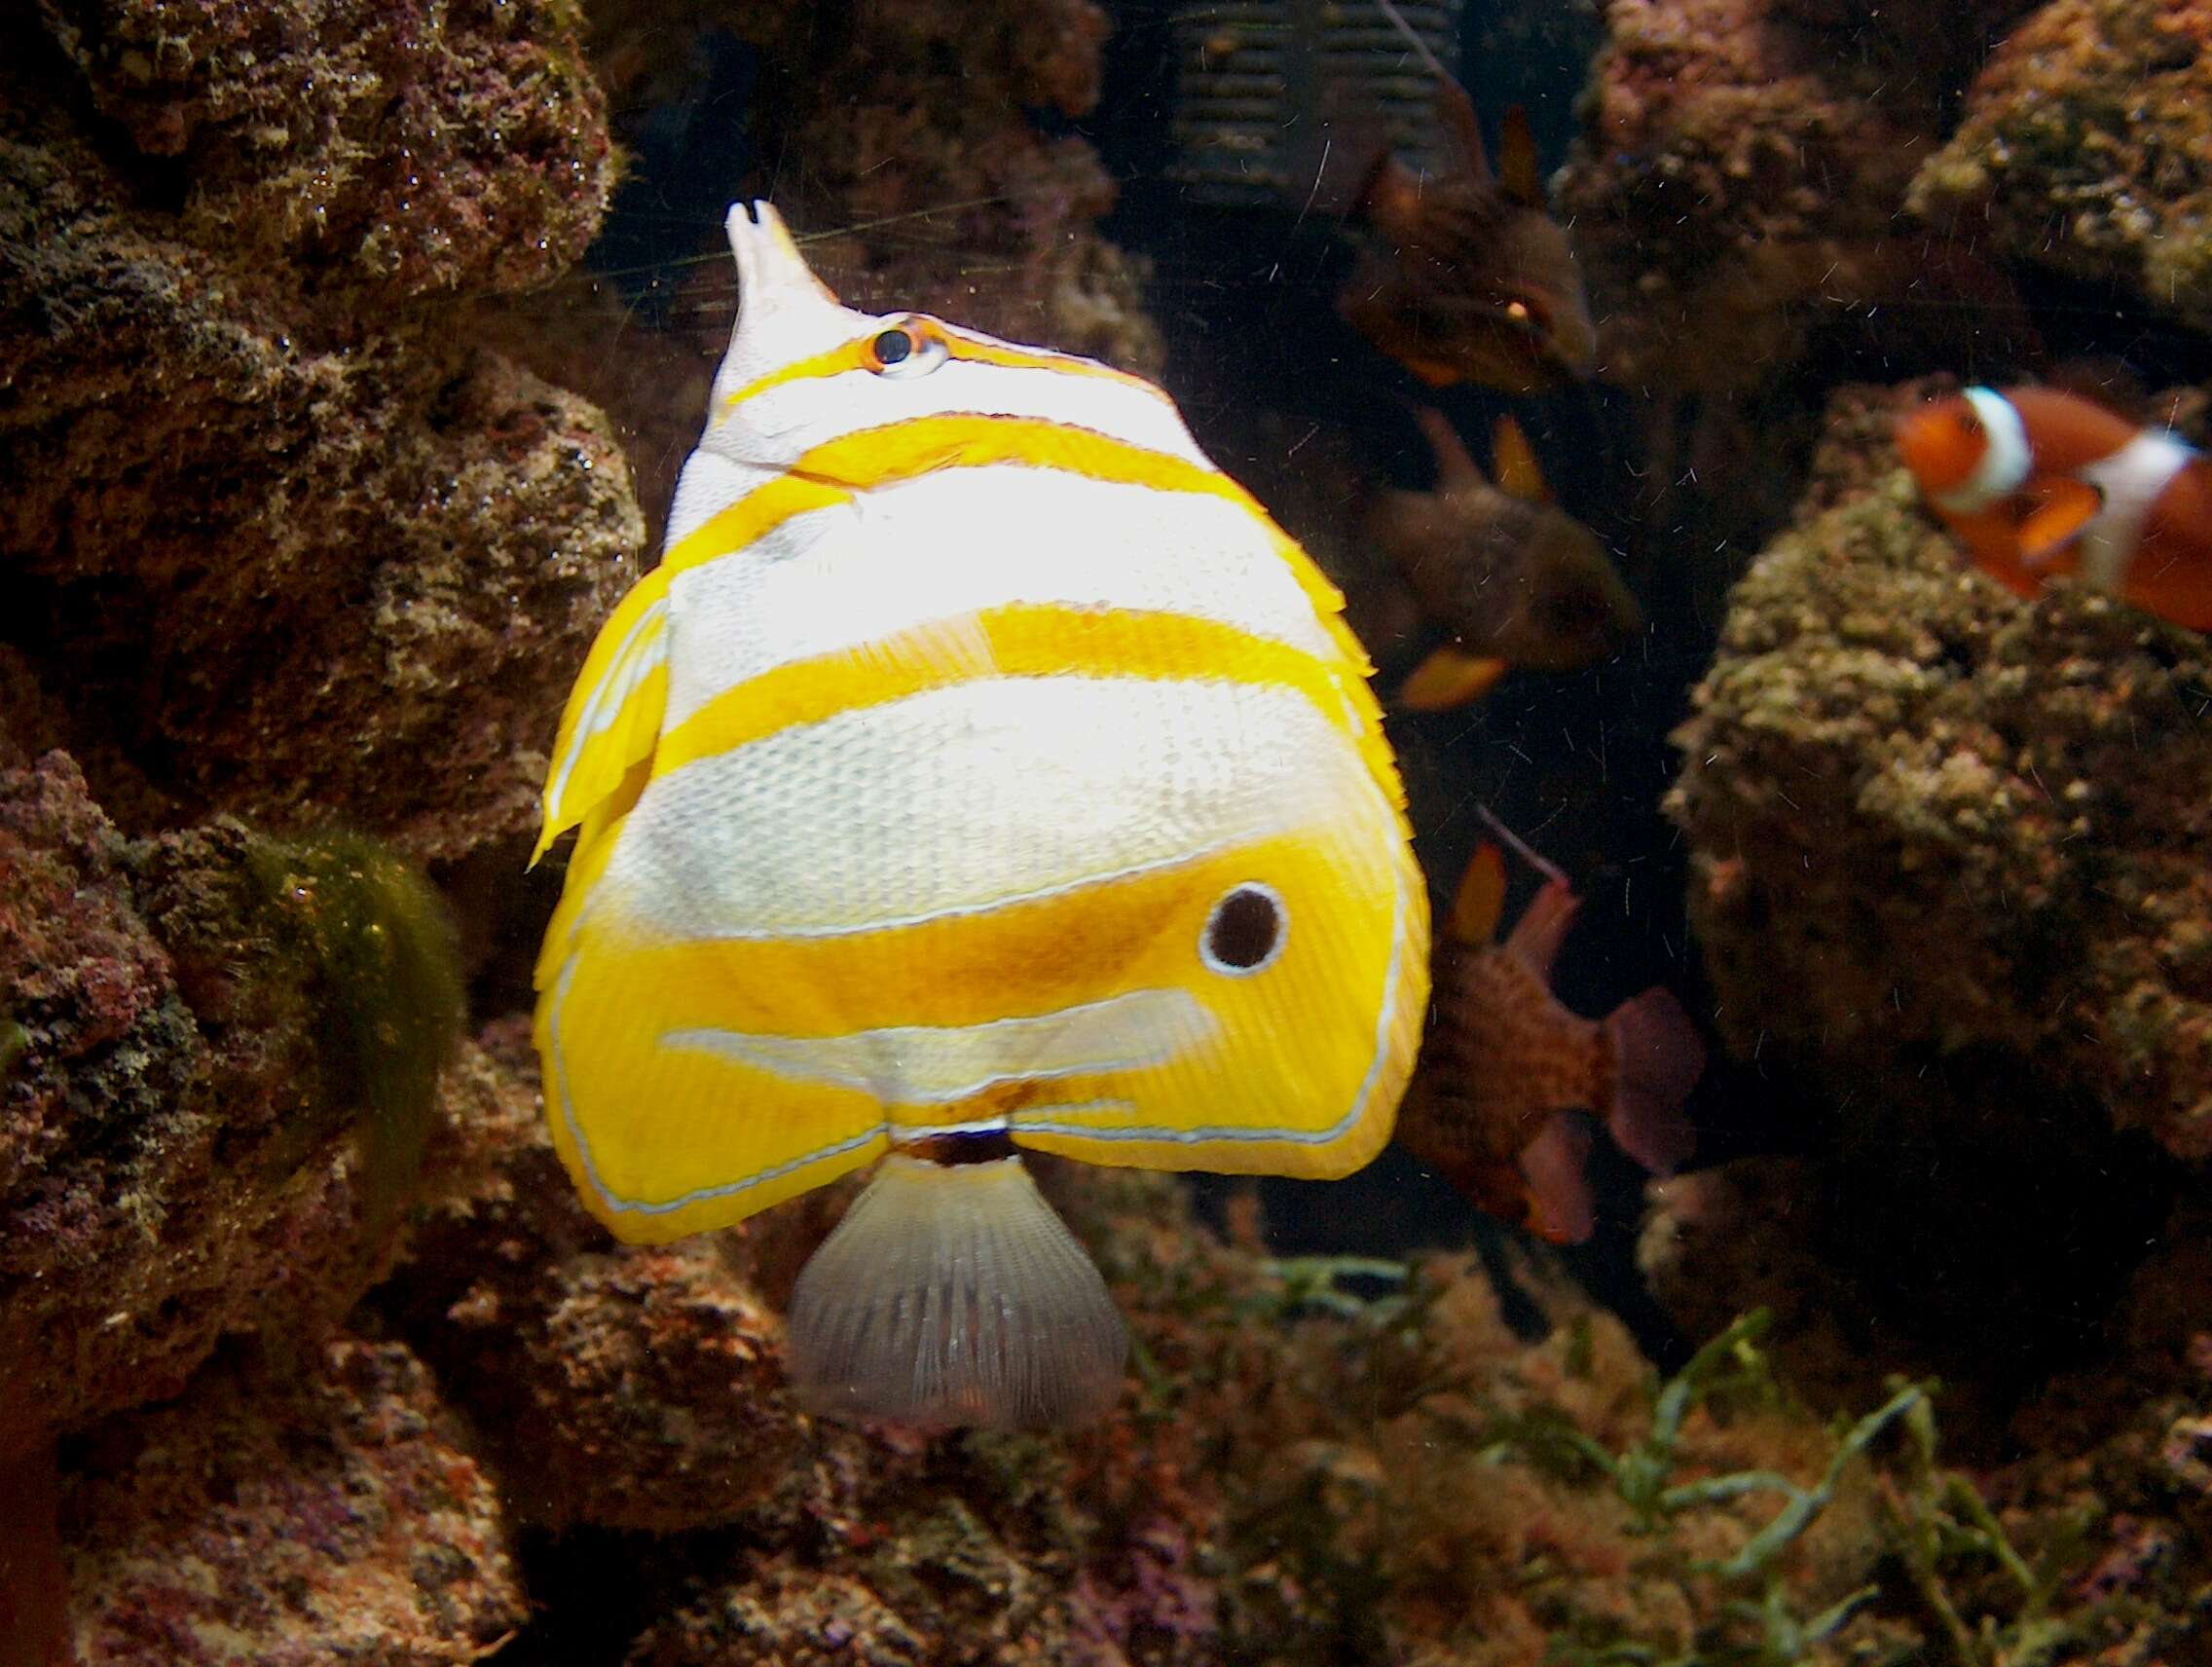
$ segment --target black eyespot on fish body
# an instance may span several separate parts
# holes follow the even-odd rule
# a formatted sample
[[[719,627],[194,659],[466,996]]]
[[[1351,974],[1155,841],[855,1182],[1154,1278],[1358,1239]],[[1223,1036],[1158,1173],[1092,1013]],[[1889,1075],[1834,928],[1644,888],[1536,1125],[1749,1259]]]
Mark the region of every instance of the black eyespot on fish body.
[[[1213,908],[1199,939],[1200,957],[1210,970],[1228,976],[1246,976],[1263,970],[1278,957],[1287,935],[1287,909],[1273,889],[1258,882],[1245,882],[1230,890]]]

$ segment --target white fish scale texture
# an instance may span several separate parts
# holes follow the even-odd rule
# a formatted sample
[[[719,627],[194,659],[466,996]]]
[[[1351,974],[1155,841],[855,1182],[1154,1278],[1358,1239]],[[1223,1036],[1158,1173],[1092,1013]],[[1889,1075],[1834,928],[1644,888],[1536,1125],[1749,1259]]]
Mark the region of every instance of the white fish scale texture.
[[[1075,477],[1052,470],[1006,465],[942,471],[867,495],[859,504],[808,512],[774,530],[749,549],[677,574],[670,586],[674,635],[667,722],[679,723],[716,696],[780,665],[860,646],[933,622],[1020,603],[1168,612],[1223,623],[1333,661],[1340,653],[1262,522],[1233,500]]]
[[[710,423],[681,475],[667,538],[672,547],[751,489],[784,471],[806,452],[846,435],[911,419],[957,416],[1034,418],[1085,429],[1212,469],[1171,403],[1144,389],[1111,378],[951,360],[928,376],[890,380],[863,370],[796,381],[755,395],[728,418]]]
[[[991,679],[940,688],[771,735],[654,780],[629,817],[604,881],[608,898],[641,929],[671,939],[838,933],[971,909],[1190,858],[1327,818],[1352,795],[1373,794],[1354,751],[1298,692],[1274,685],[1074,678]]]

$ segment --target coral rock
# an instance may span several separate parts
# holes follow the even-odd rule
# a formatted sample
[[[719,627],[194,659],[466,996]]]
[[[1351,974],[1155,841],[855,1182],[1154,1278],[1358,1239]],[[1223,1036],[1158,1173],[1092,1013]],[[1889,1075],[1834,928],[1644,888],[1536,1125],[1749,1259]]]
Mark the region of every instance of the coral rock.
[[[2101,1103],[2115,1125],[2147,1129],[2177,1157],[2212,1157],[2212,734],[2196,720],[2212,658],[2204,639],[2083,590],[2057,586],[2026,606],[1973,571],[1917,503],[1908,476],[1898,470],[1775,540],[1737,588],[1716,659],[1677,740],[1688,761],[1668,809],[1694,841],[1692,910],[1721,998],[1720,1024],[1742,1049],[1764,1037],[1836,1057],[1984,1047],[2031,1059],[2053,1096],[2072,1090]],[[1863,392],[1840,395],[1838,423],[1856,426]]]
[[[1945,146],[1923,165],[1910,194],[1911,206],[1938,224],[1964,214],[1977,235],[2012,257],[2092,279],[2118,281],[2157,309],[2212,329],[2212,4],[2193,0],[2052,0],[2017,28],[1995,52],[1968,93],[1964,117]]]
[[[603,98],[582,61],[573,7],[550,0],[445,5],[410,0],[289,0],[241,7],[212,0],[39,0],[48,28],[85,77],[97,109],[124,129],[141,153],[181,166],[186,181],[178,228],[189,241],[256,261],[294,263],[319,284],[367,286],[388,300],[440,290],[521,290],[558,274],[590,242],[614,168]]]
[[[137,189],[23,87],[0,89],[0,315],[16,327],[0,334],[0,468],[14,484],[0,525],[19,599],[12,632],[54,700],[74,716],[100,798],[133,833],[222,809],[276,825],[330,822],[397,839],[420,855],[448,859],[527,831],[561,698],[594,630],[635,574],[644,533],[614,438],[593,407],[471,346],[467,330],[387,311],[367,322],[350,308],[302,294],[303,274],[238,249],[210,250],[181,240],[169,218],[128,207]],[[129,760],[129,780],[106,770],[111,754]]]
[[[278,848],[228,823],[137,844],[124,841],[92,802],[66,755],[50,755],[30,770],[0,770],[0,1455],[22,1451],[103,1413],[174,1394],[224,1334],[271,1327],[315,1333],[331,1325],[379,1275],[392,1251],[389,1206],[406,1175],[373,1167],[380,1113],[362,1097],[373,1081],[403,1098],[428,1093],[445,1040],[415,1033],[412,1064],[348,1048],[363,1031],[439,1022],[416,1007],[381,1005],[374,970],[329,950],[410,931],[401,921],[350,915],[335,939],[327,929],[334,896],[297,878]],[[411,1164],[423,1107],[387,1103],[402,1120],[400,1167]]]
[[[530,1521],[557,1527],[578,1523],[670,1533],[729,1521],[770,1488],[802,1440],[783,1389],[781,1323],[745,1281],[736,1236],[698,1237],[664,1247],[620,1247],[585,1214],[550,1146],[521,1035],[502,1029],[475,1061],[474,1167],[463,1184],[427,1211],[416,1234],[413,1263],[389,1295],[400,1321],[484,1432],[514,1509]]]
[[[1812,329],[1847,310],[1903,295],[2009,303],[2009,290],[1979,263],[1899,234],[1898,214],[1916,167],[1938,142],[1945,94],[1971,72],[1990,28],[2026,9],[2031,0],[1862,6],[1850,0],[1610,0],[1607,42],[1594,71],[1581,137],[1558,183],[1556,207],[1570,223],[1601,319],[1604,374],[1617,383],[1736,390],[1800,356]]]
[[[432,1393],[428,1372],[400,1346],[340,1339],[311,1352],[295,1380],[268,1361],[221,1362],[197,1380],[189,1402],[103,1426],[65,1484],[62,1510],[77,1662],[89,1667],[156,1661],[189,1667],[250,1662],[269,1667],[317,1667],[335,1660],[401,1666],[478,1659],[525,1619],[525,1608],[497,1498]]]

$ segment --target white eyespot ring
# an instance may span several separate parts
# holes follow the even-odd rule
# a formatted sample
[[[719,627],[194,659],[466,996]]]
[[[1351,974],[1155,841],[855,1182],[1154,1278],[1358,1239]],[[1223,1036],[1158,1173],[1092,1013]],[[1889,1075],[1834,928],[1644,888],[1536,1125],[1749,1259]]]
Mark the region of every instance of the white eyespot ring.
[[[949,352],[943,341],[914,318],[903,318],[892,321],[868,342],[868,368],[887,378],[906,378],[927,375],[946,361]]]
[[[1247,977],[1266,970],[1279,958],[1287,940],[1289,925],[1287,907],[1275,889],[1258,881],[1241,881],[1217,900],[1198,937],[1199,958],[1209,970],[1227,977]]]

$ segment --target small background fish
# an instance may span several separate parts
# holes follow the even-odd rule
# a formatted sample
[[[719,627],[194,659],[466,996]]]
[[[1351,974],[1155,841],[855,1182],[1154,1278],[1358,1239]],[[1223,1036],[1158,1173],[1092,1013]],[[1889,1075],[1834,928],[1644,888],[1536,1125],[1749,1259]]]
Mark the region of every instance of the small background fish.
[[[1568,880],[1554,870],[1503,943],[1494,941],[1506,889],[1500,847],[1485,842],[1470,863],[1435,957],[1433,1020],[1399,1120],[1397,1141],[1488,1213],[1557,1242],[1581,1242],[1595,1231],[1594,1204],[1585,1171],[1594,1141],[1584,1113],[1598,1114],[1618,1145],[1652,1173],[1670,1174],[1692,1155],[1696,1135],[1681,1107],[1705,1067],[1703,1040],[1673,995],[1657,986],[1624,1002],[1602,1021],[1569,1013],[1550,988],[1553,962],[1580,906]]]
[[[1380,493],[1366,515],[1365,535],[1387,555],[1415,595],[1426,621],[1451,633],[1453,644],[1432,653],[1403,684],[1397,701],[1414,710],[1439,710],[1479,695],[1511,666],[1561,672],[1585,665],[1622,648],[1642,626],[1640,608],[1589,529],[1553,503],[1527,439],[1511,417],[1498,420],[1493,450],[1496,483],[1485,476],[1444,414],[1422,407],[1418,420],[1434,455],[1438,478],[1429,493]]]

